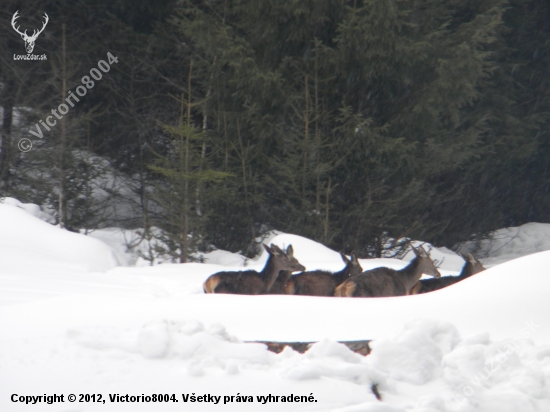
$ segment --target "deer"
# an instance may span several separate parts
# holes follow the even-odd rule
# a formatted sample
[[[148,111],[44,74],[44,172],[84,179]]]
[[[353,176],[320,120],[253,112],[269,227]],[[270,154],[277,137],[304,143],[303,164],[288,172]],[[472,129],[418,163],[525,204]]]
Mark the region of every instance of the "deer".
[[[292,245],[288,246],[285,253],[275,245],[271,244],[271,246],[263,245],[269,256],[265,266],[261,272],[253,270],[231,272],[231,271],[218,272],[212,275],[204,282],[203,287],[205,293],[218,293],[239,294],[254,295],[265,294],[269,292],[278,276],[281,271],[288,271],[292,272],[305,270],[304,266],[300,264],[296,258],[294,258]]]
[[[44,13],[45,20],[41,29],[39,30],[33,29],[33,33],[30,37],[26,34],[27,30],[22,33],[19,29],[20,26],[15,27],[19,11],[16,11],[12,18],[11,24],[14,30],[19,34],[20,34],[25,43],[25,47],[28,54],[32,53],[34,48],[36,39],[44,30],[49,21],[49,17],[48,17],[47,13]]]
[[[486,270],[484,266],[469,252],[468,255],[463,257],[466,262],[458,276],[446,276],[435,279],[427,279],[419,280],[412,290],[410,294],[419,294],[433,291],[447,287],[463,280],[471,276]]]
[[[320,270],[305,272],[300,273],[289,278],[284,287],[284,292],[289,295],[331,296],[333,296],[337,286],[353,275],[361,274],[363,270],[358,261],[356,254],[352,251],[351,256],[351,260],[347,258],[345,254],[339,253],[345,264],[344,268],[338,272],[332,273],[328,271]]]
[[[292,276],[292,271],[288,270],[284,271],[281,271],[277,277],[275,281],[269,291],[268,294],[286,294],[285,289],[285,287],[288,281]]]
[[[418,248],[412,247],[415,257],[407,266],[399,270],[383,267],[376,268],[351,277],[338,286],[335,291],[335,296],[344,297],[380,297],[401,296],[410,295],[412,289],[424,274],[437,278],[442,277],[434,263],[422,246]]]

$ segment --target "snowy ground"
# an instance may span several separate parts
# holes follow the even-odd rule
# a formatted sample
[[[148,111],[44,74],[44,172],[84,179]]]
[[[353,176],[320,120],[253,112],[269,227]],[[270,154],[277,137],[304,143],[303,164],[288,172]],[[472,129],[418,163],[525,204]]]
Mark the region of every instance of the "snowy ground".
[[[203,295],[201,282],[217,271],[242,269],[243,257],[218,250],[205,256],[207,264],[164,264],[151,267],[120,266],[139,263],[127,257],[117,240],[128,236],[108,230],[87,236],[70,233],[51,226],[35,207],[13,201],[0,204],[0,411],[205,411],[209,410],[252,411],[493,412],[550,411],[550,304],[548,299],[550,255],[550,245],[550,225],[533,224],[502,230],[501,244],[484,245],[486,271],[449,288],[429,294],[394,298],[358,299],[276,296]],[[337,270],[343,266],[338,253],[310,240],[281,233],[268,240],[280,246],[293,245],[296,258],[310,270],[318,268]],[[320,341],[302,356],[288,348],[279,355],[268,352],[264,345],[243,343],[251,340]],[[446,249],[433,249],[432,256],[441,261],[441,274],[457,274],[464,261]],[[365,358],[352,352],[336,340],[359,340],[372,339],[373,353]],[[393,259],[360,260],[364,270],[381,265],[400,268],[407,262]],[[144,403],[140,397],[156,394],[175,395],[169,402]],[[63,395],[63,403],[48,404],[36,396]],[[247,267],[262,269],[266,256],[247,262]],[[207,402],[191,402],[191,396],[216,395]],[[376,383],[384,400],[377,401],[369,387]],[[115,402],[126,395],[136,396],[135,402]],[[312,402],[287,402],[290,394]],[[76,403],[69,402],[68,394],[77,394]],[[278,396],[277,401],[259,397]],[[515,235],[506,241],[506,233]]]

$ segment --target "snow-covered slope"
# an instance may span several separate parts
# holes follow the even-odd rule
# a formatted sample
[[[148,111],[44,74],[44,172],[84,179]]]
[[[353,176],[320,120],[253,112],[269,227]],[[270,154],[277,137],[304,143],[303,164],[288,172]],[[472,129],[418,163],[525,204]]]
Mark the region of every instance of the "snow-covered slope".
[[[104,271],[118,266],[118,262],[111,248],[98,240],[63,230],[51,225],[32,215],[20,207],[9,204],[0,204],[0,260],[2,273],[30,274],[35,273],[66,273],[100,271]]]
[[[474,251],[476,255],[481,258],[486,266],[491,266],[499,264],[509,260],[528,255],[541,251],[550,250],[550,224],[538,223],[528,223],[518,227],[512,227],[500,229],[490,234],[490,238],[477,242],[467,242],[461,245],[461,250],[467,251]]]
[[[219,252],[208,256],[208,263],[166,264],[149,267],[118,267],[112,249],[97,239],[60,230],[13,206],[0,204],[0,411],[205,411],[217,409],[240,411],[296,411],[527,412],[550,411],[550,304],[548,299],[550,251],[538,253],[499,265],[448,288],[433,293],[407,297],[359,299],[281,296],[204,295],[201,284],[212,272],[242,269],[240,256]],[[344,266],[338,253],[310,240],[281,233],[268,240],[282,247],[292,243],[296,257],[309,269],[322,268],[337,270]],[[263,344],[243,343],[251,340],[320,341],[303,356],[288,348],[279,355],[268,352]],[[373,339],[371,356],[361,357],[335,341]],[[450,274],[460,271],[461,260],[447,250],[433,250],[443,256],[442,272]],[[25,396],[64,394],[64,403],[25,405]],[[220,396],[219,403],[184,403],[183,394]],[[383,264],[398,268],[406,264],[406,260],[360,260],[365,269]],[[144,403],[145,396],[171,394],[179,402]],[[247,268],[261,269],[268,257],[264,254],[246,262]],[[108,395],[134,395],[139,402],[115,402]],[[102,395],[101,402],[79,402],[79,394]],[[310,402],[281,402],[292,394],[314,400]],[[376,383],[383,400],[377,401],[369,387]],[[259,397],[271,394],[280,398],[263,404]],[[77,394],[76,403],[68,402],[68,394]]]

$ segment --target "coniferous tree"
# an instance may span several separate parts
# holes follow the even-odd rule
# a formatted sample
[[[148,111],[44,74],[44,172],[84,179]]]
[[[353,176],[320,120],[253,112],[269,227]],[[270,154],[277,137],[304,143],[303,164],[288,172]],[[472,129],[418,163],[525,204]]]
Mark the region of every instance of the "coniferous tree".
[[[173,150],[166,156],[161,158],[158,164],[150,166],[152,170],[165,177],[165,184],[161,183],[157,187],[157,193],[162,211],[163,218],[159,225],[164,231],[160,240],[170,248],[165,252],[175,257],[181,264],[191,260],[190,254],[195,251],[201,239],[202,229],[201,222],[206,219],[206,204],[198,196],[200,192],[196,190],[203,185],[215,183],[227,177],[227,173],[207,168],[205,164],[206,159],[202,152],[203,145],[201,141],[205,136],[204,131],[194,126],[192,118],[192,110],[194,103],[192,97],[192,75],[193,61],[191,60],[189,68],[187,91],[187,96],[181,95],[180,104],[180,117],[178,127],[164,126],[165,131],[174,138],[172,146]]]
[[[179,259],[193,247],[181,245],[191,232],[202,248],[214,246],[253,254],[254,239],[272,229],[305,235],[337,249],[379,256],[398,239],[418,238],[449,246],[474,234],[481,235],[505,225],[548,220],[548,157],[547,114],[549,110],[547,67],[548,6],[532,0],[484,0],[478,1],[436,0],[353,0],[279,1],[239,0],[136,2],[129,11],[126,0],[112,4],[102,0],[94,3],[79,2],[79,8],[68,7],[66,2],[42,2],[52,18],[38,45],[52,55],[46,66],[4,59],[0,63],[1,103],[3,109],[0,185],[1,193],[64,210],[62,219],[70,228],[101,225],[107,212],[93,201],[94,182],[106,180],[106,170],[96,166],[92,151],[127,177],[123,201],[135,204],[134,215],[117,220],[117,226],[144,228],[144,236],[151,236],[155,224],[163,226]],[[34,151],[20,154],[13,144],[59,102],[65,78],[65,90],[71,90],[108,50],[119,57],[119,62],[67,116],[63,134],[60,127],[36,141]],[[170,95],[188,96],[193,90],[189,128],[181,127]],[[22,44],[9,25],[3,29],[2,54]],[[192,160],[186,173],[177,159],[188,142]],[[61,59],[61,24],[67,24],[66,64]],[[205,177],[212,170],[225,173],[223,182]],[[194,66],[191,87],[184,67]],[[15,9],[1,12],[8,22]],[[64,182],[61,199],[55,182]],[[181,184],[180,198],[171,198]],[[12,0],[6,8],[22,7]],[[114,191],[104,190],[114,200]],[[33,18],[39,23],[40,11]]]

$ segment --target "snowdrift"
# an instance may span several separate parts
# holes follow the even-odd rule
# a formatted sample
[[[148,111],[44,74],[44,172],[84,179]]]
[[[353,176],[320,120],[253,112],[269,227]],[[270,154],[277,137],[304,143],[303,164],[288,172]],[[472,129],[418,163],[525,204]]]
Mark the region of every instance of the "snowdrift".
[[[201,282],[219,270],[262,269],[267,255],[246,262],[237,255],[219,252],[209,255],[208,263],[166,264],[150,267],[120,267],[112,249],[97,239],[60,230],[13,205],[0,205],[0,411],[168,411],[192,410],[267,411],[299,411],[530,412],[550,410],[550,304],[548,299],[550,251],[533,254],[501,264],[448,288],[428,294],[405,297],[362,299],[280,296],[204,295]],[[268,240],[283,248],[292,243],[297,258],[309,269],[339,270],[343,265],[338,253],[310,240],[282,233]],[[259,340],[290,341],[319,341],[303,356],[288,348],[279,354],[269,353],[263,344],[243,342]],[[372,354],[364,358],[335,341],[371,339]],[[456,274],[463,263],[453,254],[441,248],[443,274]],[[25,396],[64,394],[64,403],[25,405]],[[365,269],[383,264],[398,268],[407,264],[406,260],[360,260]],[[116,399],[151,399],[152,394],[169,394],[169,402],[120,402]],[[219,402],[190,403],[190,396],[219,396]],[[78,402],[79,394],[99,394],[105,402]],[[311,397],[311,402],[282,402],[290,396]],[[375,384],[383,399],[378,401],[370,388]],[[76,403],[67,402],[68,394],[77,394]],[[273,400],[262,403],[270,393]]]
[[[550,250],[550,224],[538,223],[528,223],[518,227],[503,228],[491,233],[491,239],[482,240],[478,242],[467,242],[461,245],[461,250],[468,251],[475,251],[477,256],[482,258],[485,265],[490,266],[500,264],[506,261],[546,250]]]
[[[1,273],[8,272],[22,274],[27,274],[39,271],[41,273],[49,273],[102,272],[118,266],[118,262],[112,250],[105,243],[89,237],[59,229],[28,213],[24,208],[10,204],[0,204],[0,251]]]

